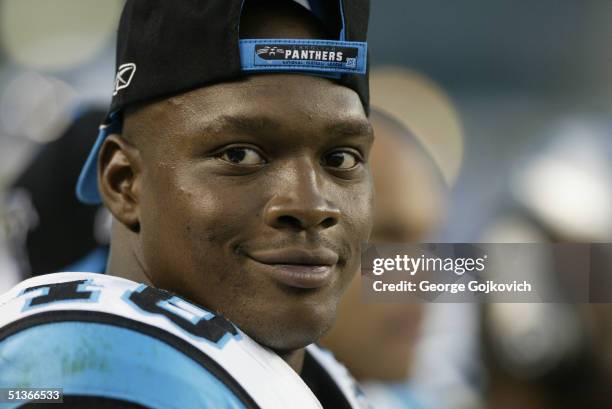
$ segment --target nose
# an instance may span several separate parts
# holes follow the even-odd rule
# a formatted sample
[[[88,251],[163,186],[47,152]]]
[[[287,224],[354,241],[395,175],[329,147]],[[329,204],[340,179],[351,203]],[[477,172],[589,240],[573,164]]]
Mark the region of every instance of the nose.
[[[281,178],[283,182],[281,187],[282,191],[274,196],[268,203],[264,211],[264,218],[267,225],[278,229],[288,228],[298,230],[322,230],[335,226],[339,222],[341,213],[340,209],[324,197],[322,190],[315,171],[311,166],[305,166],[300,170],[294,168],[293,177],[287,178]]]

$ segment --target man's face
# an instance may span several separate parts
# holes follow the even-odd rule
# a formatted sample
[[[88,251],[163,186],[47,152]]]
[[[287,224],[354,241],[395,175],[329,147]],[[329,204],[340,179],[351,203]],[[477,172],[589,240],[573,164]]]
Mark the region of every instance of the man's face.
[[[372,186],[367,160],[372,140],[371,130],[358,95],[350,89],[316,77],[274,74],[248,77],[242,81],[213,85],[150,105],[126,118],[125,134],[137,132],[143,143],[140,149],[142,159],[141,190],[139,199],[141,260],[154,285],[170,290],[225,315],[258,342],[278,350],[301,348],[319,338],[331,326],[339,299],[359,267],[361,242],[367,240],[371,226]]]

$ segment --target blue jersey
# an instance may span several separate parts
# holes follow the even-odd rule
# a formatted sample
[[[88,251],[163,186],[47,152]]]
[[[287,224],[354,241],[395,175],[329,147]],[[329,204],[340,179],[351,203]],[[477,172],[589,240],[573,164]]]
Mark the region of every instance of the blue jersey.
[[[322,408],[320,397],[308,386],[306,377],[300,377],[288,364],[272,351],[258,344],[226,319],[171,293],[117,277],[88,273],[58,273],[32,278],[19,284],[0,298],[0,388],[62,388],[65,396],[90,396],[129,402],[156,409],[251,409]],[[368,407],[356,384],[345,369],[328,353],[312,344],[306,348],[305,367],[311,378],[324,379],[325,401],[333,403],[334,407],[351,409]],[[19,407],[13,404],[0,407]]]

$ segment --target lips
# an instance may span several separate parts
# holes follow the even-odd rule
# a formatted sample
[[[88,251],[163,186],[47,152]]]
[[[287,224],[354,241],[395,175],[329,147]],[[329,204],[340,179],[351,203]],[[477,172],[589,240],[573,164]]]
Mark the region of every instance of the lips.
[[[287,249],[275,249],[250,252],[248,255],[254,261],[264,267],[265,271],[275,279],[281,283],[291,287],[309,289],[313,289],[322,287],[329,283],[333,277],[333,269],[338,261],[338,255],[334,252],[328,249],[320,248],[312,250],[293,248]]]

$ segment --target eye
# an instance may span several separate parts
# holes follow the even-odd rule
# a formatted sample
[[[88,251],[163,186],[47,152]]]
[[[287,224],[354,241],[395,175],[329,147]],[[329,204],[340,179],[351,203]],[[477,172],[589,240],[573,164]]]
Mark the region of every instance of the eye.
[[[240,165],[250,166],[266,164],[266,160],[255,150],[251,148],[245,147],[232,147],[221,152],[218,157],[222,160],[233,164]]]
[[[339,150],[328,153],[324,156],[323,161],[323,165],[325,166],[343,170],[346,170],[354,168],[362,162],[361,158],[355,153],[348,151]]]

